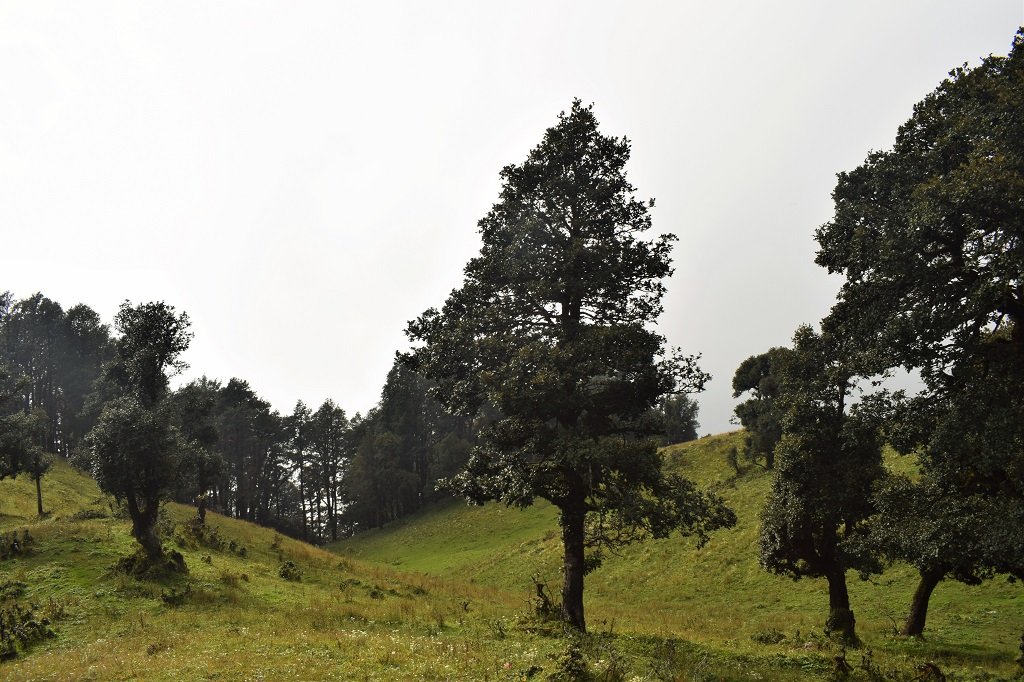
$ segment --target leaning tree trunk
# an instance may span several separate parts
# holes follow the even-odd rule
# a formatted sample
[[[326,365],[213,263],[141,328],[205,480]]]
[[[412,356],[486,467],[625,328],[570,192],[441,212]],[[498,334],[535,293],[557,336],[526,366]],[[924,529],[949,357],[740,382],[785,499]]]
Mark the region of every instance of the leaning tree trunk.
[[[835,567],[826,574],[829,590],[829,614],[826,624],[826,630],[838,634],[843,641],[852,644],[858,642],[855,631],[855,618],[850,606],[845,573],[842,568]]]
[[[583,600],[584,580],[584,528],[585,512],[583,495],[574,495],[562,509],[560,517],[564,553],[563,568],[562,613],[567,622],[582,632],[586,631]]]
[[[920,576],[920,581],[913,596],[908,616],[901,632],[905,636],[921,637],[924,629],[930,597],[934,589],[942,578],[942,573],[937,571],[921,571]]]

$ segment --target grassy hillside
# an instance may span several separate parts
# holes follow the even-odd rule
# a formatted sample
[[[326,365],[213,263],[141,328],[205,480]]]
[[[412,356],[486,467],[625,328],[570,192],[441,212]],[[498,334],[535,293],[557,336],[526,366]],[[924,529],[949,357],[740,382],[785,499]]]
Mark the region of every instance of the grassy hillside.
[[[757,516],[769,486],[769,475],[760,467],[749,465],[737,476],[724,454],[743,437],[739,432],[702,439],[667,450],[668,463],[689,477],[720,492],[739,515],[737,528],[717,533],[706,547],[698,550],[691,539],[673,538],[639,544],[610,559],[587,578],[586,601],[589,622],[597,628],[679,637],[714,652],[770,660],[779,656],[795,657],[817,648],[828,601],[824,580],[793,581],[761,571],[756,560]],[[338,543],[332,549],[346,556],[418,573],[464,581],[528,595],[531,575],[543,577],[555,592],[559,585],[560,548],[556,510],[544,503],[522,511],[491,504],[480,509],[450,502],[385,528]],[[932,598],[925,642],[894,637],[894,624],[902,620],[917,580],[913,570],[902,565],[866,583],[850,573],[851,598],[861,636],[884,665],[913,671],[921,661],[936,660],[942,668],[970,675],[983,671],[1010,676],[1017,672],[1013,662],[1024,626],[1020,586],[998,579],[977,588],[950,582],[940,584]],[[893,457],[890,465],[906,469],[906,460]],[[773,645],[756,641],[785,636],[785,640]]]
[[[194,510],[169,504],[165,528],[176,527],[166,544],[182,550],[190,570],[188,575],[139,580],[112,570],[118,559],[134,550],[127,521],[112,516],[110,503],[87,477],[60,462],[44,480],[44,496],[53,516],[35,520],[34,489],[28,480],[0,480],[0,534],[28,530],[33,539],[26,554],[0,562],[0,608],[33,608],[37,620],[46,617],[55,635],[22,647],[15,659],[0,663],[1,680],[144,680],[498,679],[512,659],[518,671],[529,660],[551,667],[563,645],[560,641],[519,631],[513,644],[493,624],[513,615],[516,605],[494,590],[421,576],[403,576],[392,570],[345,559],[247,523],[209,514],[207,521],[224,543],[197,544],[182,531]],[[301,573],[299,581],[285,580],[279,573],[282,563],[292,561]]]
[[[560,553],[554,509],[542,504],[523,510],[443,504],[415,518],[332,547],[343,556],[289,540],[251,524],[210,514],[206,536],[198,539],[188,529],[193,509],[169,504],[163,526],[168,547],[181,549],[190,574],[140,579],[116,571],[117,560],[135,550],[128,524],[90,479],[60,461],[44,480],[44,501],[51,515],[35,519],[34,486],[26,479],[0,481],[0,535],[28,530],[33,540],[26,553],[0,562],[0,613],[9,618],[14,607],[31,610],[37,622],[47,618],[52,635],[19,646],[16,657],[0,663],[0,680],[565,680],[579,653],[593,680],[781,679],[829,678],[838,652],[819,632],[825,603],[823,583],[789,581],[764,574],[753,559],[757,509],[767,488],[767,477],[755,466],[735,478],[723,454],[740,436],[729,433],[668,451],[669,463],[724,494],[739,512],[740,527],[717,535],[702,551],[680,538],[643,543],[614,558],[588,578],[587,601],[592,634],[580,640],[531,615],[531,575],[542,577],[556,594]],[[868,679],[883,668],[891,679],[912,679],[921,661],[932,660],[959,679],[1010,679],[1017,671],[1012,661],[1017,637],[1024,626],[1018,587],[998,581],[978,589],[944,583],[935,594],[927,642],[904,641],[892,636],[889,616],[900,618],[913,583],[908,570],[896,570],[871,584],[852,581],[854,608],[873,657],[865,668],[860,652],[848,654],[857,679]],[[282,566],[291,561],[302,579],[282,578]],[[781,634],[783,641],[769,644],[755,642]]]

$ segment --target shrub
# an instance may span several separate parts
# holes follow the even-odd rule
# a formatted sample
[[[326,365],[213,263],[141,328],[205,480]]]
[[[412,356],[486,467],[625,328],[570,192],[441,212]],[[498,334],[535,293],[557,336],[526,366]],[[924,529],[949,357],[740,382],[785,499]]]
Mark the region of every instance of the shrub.
[[[50,620],[36,613],[37,606],[24,607],[15,600],[0,608],[0,661],[14,658],[31,644],[56,635],[49,626]]]
[[[584,657],[578,642],[574,639],[568,643],[557,663],[558,667],[556,671],[547,678],[552,682],[583,682],[591,679]]]
[[[751,639],[755,642],[762,644],[777,644],[785,640],[786,638],[785,634],[774,628],[769,628],[769,629],[757,632],[751,635]]]
[[[98,509],[84,509],[72,514],[69,518],[70,520],[76,522],[108,518],[110,514]]]
[[[284,579],[295,582],[301,581],[302,575],[301,569],[292,561],[288,560],[283,562],[279,567],[278,572],[279,576]]]
[[[166,605],[173,608],[183,605],[192,593],[191,586],[187,586],[184,590],[180,591],[172,587],[169,592],[167,591],[162,591],[160,595],[161,601]]]

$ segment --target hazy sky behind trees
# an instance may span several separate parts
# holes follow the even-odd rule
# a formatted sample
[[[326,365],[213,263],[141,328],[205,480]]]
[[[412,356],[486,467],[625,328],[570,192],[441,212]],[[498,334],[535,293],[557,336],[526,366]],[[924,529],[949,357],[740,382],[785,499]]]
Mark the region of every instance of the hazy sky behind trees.
[[[575,96],[592,103],[604,133],[629,136],[634,146],[628,173],[641,198],[655,197],[654,232],[679,235],[660,328],[670,344],[704,354],[703,367],[716,377],[700,399],[702,433],[731,430],[731,375],[744,357],[788,342],[798,324],[822,318],[840,283],[813,264],[813,230],[831,217],[835,173],[855,168],[871,149],[886,149],[916,103],[955,66],[1007,51],[1024,14],[1022,0],[673,3],[669,2],[367,3],[310,2],[54,3],[0,1],[0,285],[22,299],[38,290],[66,306],[86,302],[110,322],[121,301],[163,300],[190,314],[196,336],[187,355],[191,376],[242,377],[283,412],[331,397],[352,413],[375,404],[408,320],[444,300],[479,247],[475,224],[498,198],[500,167],[522,161]]]

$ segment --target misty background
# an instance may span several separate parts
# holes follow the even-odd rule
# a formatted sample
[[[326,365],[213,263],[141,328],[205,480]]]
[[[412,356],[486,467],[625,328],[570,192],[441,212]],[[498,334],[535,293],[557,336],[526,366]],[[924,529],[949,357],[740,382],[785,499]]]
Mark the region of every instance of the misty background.
[[[872,149],[887,149],[914,106],[955,66],[1006,52],[1024,16],[1021,0],[825,3],[809,1],[771,3],[566,2],[476,3],[187,2],[175,4],[0,2],[0,287],[21,299],[39,290],[66,307],[83,301],[109,322],[121,301],[165,300],[191,316],[195,338],[185,357],[192,376],[243,377],[281,412],[330,397],[351,413],[375,405],[407,321],[444,300],[479,247],[475,225],[498,197],[500,168],[522,161],[575,96],[592,104],[605,134],[629,136],[634,149],[627,171],[641,198],[655,197],[654,232],[679,235],[660,328],[670,344],[705,356],[701,366],[715,376],[700,400],[701,434],[732,430],[731,374],[745,357],[788,342],[797,324],[818,321],[828,311],[840,282],[814,265],[814,229],[831,218],[835,173],[855,168]]]

